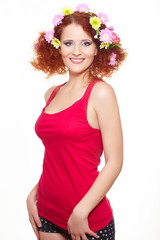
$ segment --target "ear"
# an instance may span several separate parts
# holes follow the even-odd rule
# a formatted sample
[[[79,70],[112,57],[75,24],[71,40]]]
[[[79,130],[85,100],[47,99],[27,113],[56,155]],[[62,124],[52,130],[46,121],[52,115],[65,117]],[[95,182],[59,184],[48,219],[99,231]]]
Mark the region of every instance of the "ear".
[[[97,48],[96,47],[94,56],[96,56],[98,52]]]

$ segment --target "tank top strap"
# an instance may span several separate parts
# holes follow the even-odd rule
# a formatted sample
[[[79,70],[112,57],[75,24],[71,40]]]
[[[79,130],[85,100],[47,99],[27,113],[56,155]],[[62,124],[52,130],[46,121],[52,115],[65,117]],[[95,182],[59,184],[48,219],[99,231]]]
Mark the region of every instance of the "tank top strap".
[[[86,110],[88,102],[89,97],[92,89],[95,84],[100,81],[104,81],[101,79],[96,79],[92,81],[88,86],[85,93],[83,98],[83,102],[85,110]]]
[[[64,83],[59,85],[54,88],[48,99],[46,103],[46,107],[45,105],[46,108],[52,100],[55,95],[61,86],[62,86],[67,82]]]

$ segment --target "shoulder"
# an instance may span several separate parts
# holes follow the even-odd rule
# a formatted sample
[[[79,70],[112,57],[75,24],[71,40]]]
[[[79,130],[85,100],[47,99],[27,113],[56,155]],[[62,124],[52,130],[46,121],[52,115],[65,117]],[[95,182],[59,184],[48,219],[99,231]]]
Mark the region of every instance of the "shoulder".
[[[97,105],[98,104],[102,104],[107,102],[110,101],[116,100],[116,95],[114,90],[112,86],[104,81],[102,80],[103,81],[98,81],[94,86],[91,93],[91,96],[93,103]]]
[[[119,126],[120,120],[119,108],[115,92],[112,86],[109,84],[108,83],[99,81],[99,82],[96,83],[93,89],[92,96],[92,105],[97,115],[98,120],[100,128],[103,133],[108,129],[113,127]]]
[[[45,92],[44,97],[46,102],[47,102],[50,96],[53,91],[57,86],[53,86],[51,87]]]

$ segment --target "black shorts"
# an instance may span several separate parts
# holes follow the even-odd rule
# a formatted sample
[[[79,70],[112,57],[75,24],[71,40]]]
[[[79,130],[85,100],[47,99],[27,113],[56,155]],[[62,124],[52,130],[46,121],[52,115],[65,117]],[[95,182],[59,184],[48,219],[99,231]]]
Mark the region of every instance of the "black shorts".
[[[68,238],[68,240],[72,240],[71,236],[68,232],[68,231],[58,226],[53,223],[42,217],[40,217],[40,218],[42,225],[43,226],[39,227],[39,231],[43,232],[52,233],[65,233]],[[100,240],[115,240],[115,229],[114,218],[109,224],[102,229],[99,230],[95,232],[99,237],[98,239]],[[94,237],[87,234],[86,235],[88,240],[97,240],[97,238]]]

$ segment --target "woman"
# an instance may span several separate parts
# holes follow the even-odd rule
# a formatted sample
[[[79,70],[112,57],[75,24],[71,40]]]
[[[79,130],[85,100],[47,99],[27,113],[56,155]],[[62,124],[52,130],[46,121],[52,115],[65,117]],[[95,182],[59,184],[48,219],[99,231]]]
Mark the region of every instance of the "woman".
[[[101,78],[110,76],[113,71],[118,69],[118,67],[125,58],[126,54],[124,50],[121,46],[120,39],[112,27],[105,26],[108,21],[107,15],[101,13],[98,15],[90,12],[88,6],[84,4],[81,4],[76,7],[76,12],[69,8],[64,9],[62,14],[56,15],[53,20],[54,28],[46,33],[40,33],[40,36],[35,44],[35,57],[31,63],[35,68],[44,71],[50,77],[51,75],[69,73],[69,80],[61,85],[51,87],[45,94],[46,105],[43,109],[35,125],[35,131],[42,141],[45,147],[43,170],[39,182],[32,190],[27,199],[27,205],[31,224],[38,239],[43,240],[63,240],[68,239],[79,240],[94,239],[111,240],[115,239],[115,234],[113,212],[106,195],[121,171],[123,158],[123,148],[122,131],[117,101],[113,88]],[[99,173],[97,169],[103,150],[105,158],[105,165]]]

